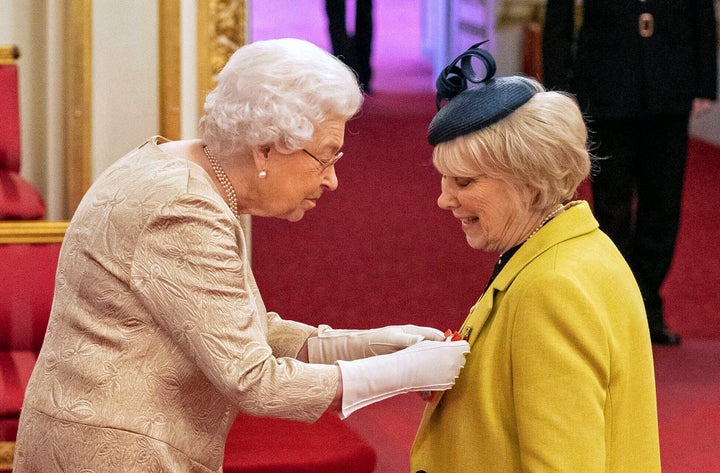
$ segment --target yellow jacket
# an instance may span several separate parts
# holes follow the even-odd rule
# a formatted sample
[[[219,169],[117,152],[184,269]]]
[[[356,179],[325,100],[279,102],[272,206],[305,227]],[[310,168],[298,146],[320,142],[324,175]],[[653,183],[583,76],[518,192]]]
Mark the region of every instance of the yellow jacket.
[[[604,472],[652,473],[660,471],[660,462],[653,362],[646,317],[639,290],[629,267],[609,238],[600,231],[587,203],[580,201],[547,224],[518,250],[472,309],[460,332],[469,335],[471,352],[454,388],[438,396],[427,406],[411,453],[411,470],[430,473],[489,472],[558,472],[581,473]]]

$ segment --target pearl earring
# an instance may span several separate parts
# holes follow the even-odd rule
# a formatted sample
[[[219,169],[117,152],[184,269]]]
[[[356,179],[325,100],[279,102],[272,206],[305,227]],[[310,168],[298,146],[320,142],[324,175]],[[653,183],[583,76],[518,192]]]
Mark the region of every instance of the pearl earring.
[[[264,170],[261,170],[258,174],[259,178],[263,179],[266,178],[267,174],[268,173]]]

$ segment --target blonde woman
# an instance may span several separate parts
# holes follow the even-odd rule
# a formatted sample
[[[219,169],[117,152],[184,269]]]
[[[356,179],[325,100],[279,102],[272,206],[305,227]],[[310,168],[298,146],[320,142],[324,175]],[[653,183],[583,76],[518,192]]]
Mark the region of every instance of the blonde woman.
[[[452,390],[431,397],[412,448],[412,472],[440,473],[589,472],[660,472],[653,360],[649,332],[640,293],[631,270],[611,240],[600,230],[587,202],[573,201],[578,185],[589,175],[591,163],[586,144],[587,132],[575,100],[563,94],[545,91],[539,83],[523,77],[494,77],[494,61],[490,53],[475,46],[451,63],[438,80],[438,104],[444,103],[429,126],[429,142],[434,146],[433,163],[442,176],[438,206],[453,213],[471,248],[500,254],[491,279],[459,331],[472,347],[466,365]],[[476,75],[473,64],[484,61],[487,74]]]

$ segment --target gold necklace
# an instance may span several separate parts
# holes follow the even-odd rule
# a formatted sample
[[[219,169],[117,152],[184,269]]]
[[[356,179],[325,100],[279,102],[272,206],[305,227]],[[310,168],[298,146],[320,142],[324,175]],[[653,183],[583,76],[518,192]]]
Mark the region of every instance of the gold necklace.
[[[229,205],[234,215],[239,219],[238,210],[238,205],[236,193],[227,175],[215,157],[210,151],[206,145],[203,145],[203,150],[212,168],[215,175],[222,187],[227,197]]]
[[[562,211],[566,209],[566,205],[559,204],[554,210],[550,212],[534,230],[530,234],[525,241],[529,240],[533,236],[550,220],[556,216]]]

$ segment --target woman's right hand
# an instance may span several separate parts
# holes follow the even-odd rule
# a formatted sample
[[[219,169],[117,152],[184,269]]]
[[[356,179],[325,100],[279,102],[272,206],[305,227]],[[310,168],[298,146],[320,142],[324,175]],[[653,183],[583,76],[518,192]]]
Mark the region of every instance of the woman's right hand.
[[[395,395],[415,391],[443,391],[451,388],[465,363],[465,357],[470,351],[468,343],[464,340],[448,342],[426,340],[394,353],[350,361],[337,361],[341,371],[342,393],[341,417],[345,418],[358,409]]]

